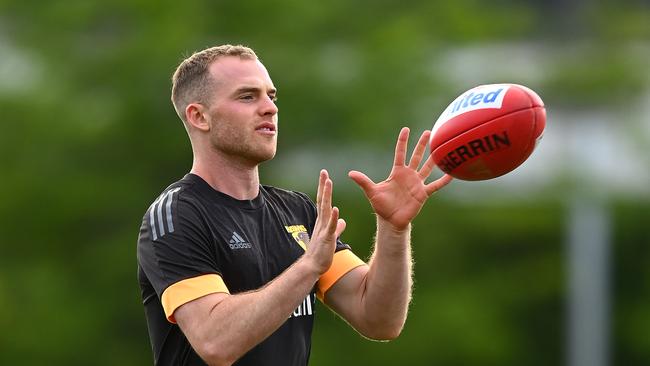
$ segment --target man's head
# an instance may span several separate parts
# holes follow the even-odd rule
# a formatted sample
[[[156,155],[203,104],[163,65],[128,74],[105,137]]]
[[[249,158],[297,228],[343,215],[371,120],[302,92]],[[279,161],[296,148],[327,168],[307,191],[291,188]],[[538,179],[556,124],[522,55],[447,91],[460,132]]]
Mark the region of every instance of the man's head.
[[[237,57],[244,59],[257,60],[258,58],[254,51],[247,47],[240,45],[220,45],[222,46],[211,47],[195,53],[183,61],[175,71],[172,77],[172,90],[171,99],[177,113],[183,122],[187,123],[186,116],[186,109],[189,104],[195,102],[202,103],[206,103],[214,87],[214,81],[211,77],[209,71],[209,66],[215,61],[220,58],[228,56]]]
[[[246,47],[225,45],[207,49],[196,53],[180,64],[173,77],[172,101],[188,132],[192,143],[195,158],[213,160],[216,156],[251,166],[270,159],[275,155],[277,140],[277,121],[276,90],[266,69],[251,49]]]

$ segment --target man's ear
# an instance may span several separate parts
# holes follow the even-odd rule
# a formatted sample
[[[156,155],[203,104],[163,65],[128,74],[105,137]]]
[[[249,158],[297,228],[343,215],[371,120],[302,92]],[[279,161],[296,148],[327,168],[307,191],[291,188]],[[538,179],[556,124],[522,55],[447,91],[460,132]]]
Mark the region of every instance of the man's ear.
[[[209,121],[206,119],[206,115],[207,109],[204,105],[197,103],[189,103],[185,109],[185,115],[188,125],[199,130],[204,131],[209,131],[210,127]]]

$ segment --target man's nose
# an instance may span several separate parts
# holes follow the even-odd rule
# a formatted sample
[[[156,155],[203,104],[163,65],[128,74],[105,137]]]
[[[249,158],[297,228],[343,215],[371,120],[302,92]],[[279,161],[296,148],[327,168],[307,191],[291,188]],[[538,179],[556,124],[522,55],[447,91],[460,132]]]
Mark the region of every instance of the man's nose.
[[[268,96],[264,98],[263,99],[261,110],[261,114],[266,115],[274,115],[278,113],[278,108],[276,104],[275,105],[274,97]]]

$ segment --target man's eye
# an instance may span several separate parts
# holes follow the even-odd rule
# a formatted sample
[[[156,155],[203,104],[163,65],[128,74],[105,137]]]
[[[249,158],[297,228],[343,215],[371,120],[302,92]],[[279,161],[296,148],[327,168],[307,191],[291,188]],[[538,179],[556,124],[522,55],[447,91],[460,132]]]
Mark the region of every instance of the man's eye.
[[[255,98],[251,95],[241,95],[239,98],[239,99],[244,100],[252,100]]]

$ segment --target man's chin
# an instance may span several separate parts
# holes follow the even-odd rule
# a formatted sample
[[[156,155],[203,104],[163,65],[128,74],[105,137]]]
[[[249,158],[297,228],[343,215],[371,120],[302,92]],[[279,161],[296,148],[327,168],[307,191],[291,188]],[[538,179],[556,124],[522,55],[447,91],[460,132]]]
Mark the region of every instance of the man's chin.
[[[270,160],[273,159],[276,153],[275,149],[273,152],[269,152],[268,154],[262,155],[260,157],[259,163],[262,163]]]
[[[243,156],[247,156],[247,160],[248,160],[255,164],[260,164],[269,160],[273,159],[276,154],[276,150],[274,149],[272,150],[260,151],[260,150],[253,152],[248,153],[250,154],[243,154]]]
[[[260,149],[248,149],[236,148],[226,149],[222,148],[220,151],[236,161],[239,161],[247,165],[254,166],[273,159],[276,153],[276,148]]]

